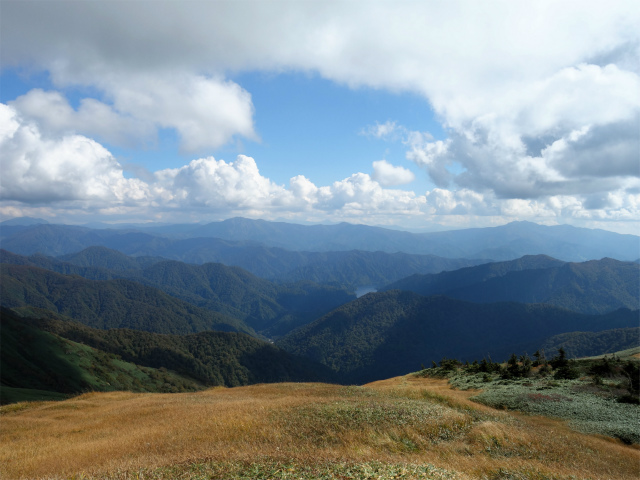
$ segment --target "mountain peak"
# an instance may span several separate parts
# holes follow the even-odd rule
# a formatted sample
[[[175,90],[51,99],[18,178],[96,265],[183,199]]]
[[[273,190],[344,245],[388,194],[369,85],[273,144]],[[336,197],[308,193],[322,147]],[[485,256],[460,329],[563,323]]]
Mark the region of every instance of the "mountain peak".
[[[25,216],[26,217],[17,217],[13,218],[0,222],[0,226],[29,226],[43,224],[49,224],[49,222],[43,219]]]

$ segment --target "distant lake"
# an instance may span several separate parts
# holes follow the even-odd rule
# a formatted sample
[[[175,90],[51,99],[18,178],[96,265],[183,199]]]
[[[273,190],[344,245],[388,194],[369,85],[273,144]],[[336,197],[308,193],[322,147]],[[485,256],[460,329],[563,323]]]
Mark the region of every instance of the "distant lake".
[[[368,293],[377,292],[377,291],[376,287],[372,285],[367,285],[369,286],[361,286],[356,289],[355,293],[358,298]]]

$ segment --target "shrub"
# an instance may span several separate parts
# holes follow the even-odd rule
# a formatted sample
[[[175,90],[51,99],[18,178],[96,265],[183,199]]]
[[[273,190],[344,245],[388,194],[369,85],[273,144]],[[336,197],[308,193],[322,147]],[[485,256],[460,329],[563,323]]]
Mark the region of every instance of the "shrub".
[[[554,374],[554,379],[564,379],[571,380],[579,378],[581,375],[580,371],[576,368],[570,365],[566,365],[556,370]]]

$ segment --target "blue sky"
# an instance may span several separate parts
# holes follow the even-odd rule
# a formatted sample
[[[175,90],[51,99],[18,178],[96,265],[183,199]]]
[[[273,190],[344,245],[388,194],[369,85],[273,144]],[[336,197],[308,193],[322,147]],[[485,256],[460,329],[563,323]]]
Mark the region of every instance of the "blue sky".
[[[519,220],[607,229],[627,233],[640,232],[640,94],[638,8],[631,2],[484,2],[295,2],[53,1],[45,2],[3,0],[0,20],[2,49],[0,104],[0,217],[28,215],[66,223],[154,221],[204,222],[237,216],[310,223],[355,222],[418,230],[488,226]]]
[[[255,111],[254,116],[257,139],[236,138],[218,148],[202,150],[194,153],[232,161],[240,153],[260,159],[260,172],[278,184],[286,184],[292,176],[302,173],[315,183],[325,185],[347,177],[356,171],[371,172],[373,161],[383,160],[412,170],[417,177],[411,188],[425,189],[434,187],[427,175],[406,159],[402,141],[378,139],[367,134],[367,128],[392,121],[411,130],[427,132],[436,139],[445,140],[446,133],[425,98],[415,94],[363,87],[352,89],[345,85],[329,81],[313,74],[252,72],[235,75],[229,78],[250,93]],[[140,166],[152,172],[159,169],[180,167],[195,157],[193,152],[181,151],[179,137],[173,129],[159,129],[157,141],[130,147],[103,142],[125,168],[128,176],[135,175],[135,171],[127,171],[126,167]],[[55,90],[46,72],[30,73],[16,68],[3,70],[1,77],[0,102],[7,103],[34,89]],[[61,89],[71,106],[77,110],[82,98],[93,97],[103,99],[99,92],[84,87]]]

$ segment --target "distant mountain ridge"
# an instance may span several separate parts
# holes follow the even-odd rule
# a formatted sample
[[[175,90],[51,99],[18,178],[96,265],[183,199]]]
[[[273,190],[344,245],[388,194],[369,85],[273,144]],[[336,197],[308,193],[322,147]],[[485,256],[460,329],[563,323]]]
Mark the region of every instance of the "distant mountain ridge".
[[[42,224],[48,224],[49,222],[43,219],[31,217],[18,217],[10,219],[0,222],[0,228],[8,226],[28,226]]]
[[[578,312],[592,314],[606,313],[623,307],[633,309],[640,309],[640,265],[634,262],[623,262],[608,258],[579,263],[566,263],[544,256],[525,256],[518,260],[492,263],[431,275],[414,275],[386,286],[381,291],[396,289],[410,291],[424,295],[444,295],[457,299],[480,303],[502,302],[543,303],[565,308]]]
[[[309,280],[319,283],[332,283],[356,288],[361,285],[372,285],[381,286],[414,273],[434,273],[483,263],[483,260],[444,258],[432,255],[413,255],[402,253],[369,252],[365,251],[315,252],[290,251],[249,242],[234,242],[213,238],[195,238],[178,240],[153,236],[145,233],[125,231],[90,230],[82,227],[72,227],[47,225],[29,229],[20,226],[2,241],[2,248],[21,255],[32,255],[36,253],[57,257],[84,266],[105,265],[99,262],[98,252],[93,252],[91,261],[75,255],[84,250],[103,247],[136,257],[148,257],[151,263],[158,257],[195,264],[222,263],[229,266],[237,266],[263,278],[285,282]]]
[[[179,225],[172,231],[171,226],[119,229],[96,229],[58,225],[6,226],[1,229],[2,248],[25,255],[40,253],[55,256],[77,252],[89,246],[102,245],[132,255],[160,256],[195,263],[220,260],[211,257],[211,251],[205,248],[208,239],[217,239],[217,249],[230,246],[248,248],[279,248],[294,252],[321,252],[358,250],[427,255],[434,255],[447,258],[510,260],[530,254],[543,254],[566,261],[582,261],[607,257],[634,262],[640,255],[640,237],[565,225],[557,226],[545,226],[527,222],[513,222],[502,226],[427,233],[413,233],[368,226],[342,223],[337,225],[302,225],[235,218],[205,225]],[[255,273],[251,268],[239,265]]]

